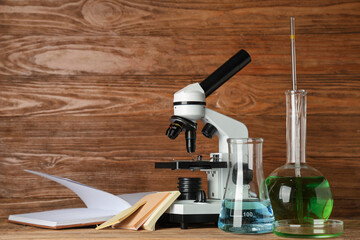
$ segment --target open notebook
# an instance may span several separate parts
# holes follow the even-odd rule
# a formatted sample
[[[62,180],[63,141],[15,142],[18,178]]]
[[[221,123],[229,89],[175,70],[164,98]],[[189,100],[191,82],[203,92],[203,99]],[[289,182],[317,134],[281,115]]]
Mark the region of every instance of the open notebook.
[[[115,216],[117,214],[129,208],[135,204],[145,196],[155,192],[148,192],[118,195],[118,196],[97,189],[72,180],[30,170],[24,170],[27,172],[38,175],[58,183],[68,188],[78,195],[81,200],[85,203],[86,208],[76,208],[62,209],[47,211],[11,215],[7,218],[9,222],[24,224],[46,228],[57,229],[100,224]]]

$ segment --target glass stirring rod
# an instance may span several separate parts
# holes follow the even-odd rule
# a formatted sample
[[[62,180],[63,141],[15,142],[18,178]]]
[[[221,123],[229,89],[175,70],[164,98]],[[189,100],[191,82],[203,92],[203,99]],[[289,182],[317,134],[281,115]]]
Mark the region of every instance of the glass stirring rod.
[[[291,119],[291,125],[292,125],[291,129],[292,133],[291,134],[292,140],[291,142],[293,151],[291,156],[295,161],[295,174],[296,178],[295,180],[296,184],[297,214],[297,218],[301,224],[303,220],[303,207],[304,209],[303,202],[302,188],[301,171],[301,165],[300,158],[301,146],[300,141],[302,141],[300,131],[300,111],[298,103],[297,93],[296,70],[296,63],[295,40],[295,18],[291,16],[290,21],[290,28],[291,50],[291,54],[292,76],[292,84],[293,92],[291,98],[291,106],[292,110],[291,111],[292,116]]]
[[[292,73],[292,83],[293,91],[295,91],[297,90],[296,77],[296,60],[295,43],[295,19],[296,18],[292,17],[290,19],[290,29],[291,33],[290,37],[291,41],[291,55]]]
[[[293,149],[291,158],[295,161],[295,177],[301,177],[300,162],[300,141],[303,139],[300,139],[300,122],[298,118],[299,111],[296,90],[297,92],[296,71],[296,63],[295,40],[295,18],[291,16],[290,21],[290,30],[291,48],[291,52],[292,74],[292,81],[293,93],[291,97],[291,131],[292,131],[291,135],[292,141],[291,139],[292,149]]]

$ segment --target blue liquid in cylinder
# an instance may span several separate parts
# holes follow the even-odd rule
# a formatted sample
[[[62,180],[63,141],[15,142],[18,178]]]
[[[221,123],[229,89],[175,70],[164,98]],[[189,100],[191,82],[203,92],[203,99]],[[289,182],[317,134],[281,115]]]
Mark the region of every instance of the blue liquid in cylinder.
[[[274,217],[271,205],[270,200],[264,201],[256,200],[249,200],[237,201],[225,199],[224,198],[219,216],[218,227],[222,230],[226,232],[250,234],[254,234],[267,233],[272,232],[273,226]]]

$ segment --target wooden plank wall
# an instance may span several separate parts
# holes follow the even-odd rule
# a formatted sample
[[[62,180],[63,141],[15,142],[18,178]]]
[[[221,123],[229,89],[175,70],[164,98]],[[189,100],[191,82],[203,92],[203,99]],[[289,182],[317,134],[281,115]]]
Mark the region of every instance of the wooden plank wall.
[[[264,137],[264,171],[266,176],[277,167],[285,163],[286,152],[285,137],[285,91],[291,88],[289,17],[296,16],[296,32],[298,87],[308,90],[307,162],[322,172],[330,182],[335,200],[333,217],[360,217],[360,83],[360,2],[355,0],[289,1],[201,0],[197,1],[101,0],[1,0],[0,9],[0,218],[12,213],[80,206],[81,202],[68,190],[56,184],[24,172],[25,168],[69,178],[117,194],[128,192],[175,189],[178,176],[205,176],[204,172],[154,170],[154,162],[194,157],[186,153],[183,136],[171,142],[164,134],[172,111],[172,94],[190,83],[199,82],[240,49],[246,49],[252,57],[252,63],[208,98],[208,107],[244,122],[249,127],[250,137]],[[197,153],[205,155],[217,151],[217,141],[206,139],[198,133]]]

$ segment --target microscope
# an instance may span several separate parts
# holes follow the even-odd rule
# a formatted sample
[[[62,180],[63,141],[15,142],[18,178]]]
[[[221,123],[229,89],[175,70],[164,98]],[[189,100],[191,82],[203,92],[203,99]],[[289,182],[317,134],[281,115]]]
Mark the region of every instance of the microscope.
[[[247,127],[242,123],[238,121],[205,107],[206,103],[205,99],[251,61],[250,55],[244,50],[240,50],[204,80],[200,83],[191,84],[185,87],[174,94],[173,104],[174,114],[170,119],[170,125],[165,134],[171,139],[177,138],[181,132],[185,133],[186,148],[188,153],[194,153],[196,149],[196,139],[197,121],[201,120],[205,125],[201,132],[205,137],[210,138],[217,134],[219,145],[218,153],[210,153],[210,161],[205,161],[200,157],[193,161],[155,162],[155,168],[185,169],[206,171],[208,186],[208,198],[201,188],[201,178],[179,178],[179,187],[181,194],[180,198],[174,202],[167,211],[167,221],[176,223],[180,223],[182,229],[187,228],[189,223],[202,223],[217,222],[219,215],[227,179],[228,175],[229,160],[227,138],[248,138],[248,132]]]

